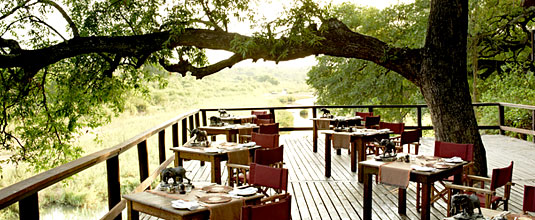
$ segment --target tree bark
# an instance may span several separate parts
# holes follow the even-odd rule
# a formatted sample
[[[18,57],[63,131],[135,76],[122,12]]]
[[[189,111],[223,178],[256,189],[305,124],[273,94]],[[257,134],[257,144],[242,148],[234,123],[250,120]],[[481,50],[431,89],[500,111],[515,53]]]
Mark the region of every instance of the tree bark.
[[[431,5],[427,37],[423,51],[422,67],[420,71],[417,85],[419,86],[429,108],[435,132],[436,140],[457,143],[474,143],[474,157],[476,174],[487,176],[487,168],[486,153],[478,129],[474,111],[472,105],[467,77],[467,50],[468,0],[462,0],[448,1],[432,0]]]

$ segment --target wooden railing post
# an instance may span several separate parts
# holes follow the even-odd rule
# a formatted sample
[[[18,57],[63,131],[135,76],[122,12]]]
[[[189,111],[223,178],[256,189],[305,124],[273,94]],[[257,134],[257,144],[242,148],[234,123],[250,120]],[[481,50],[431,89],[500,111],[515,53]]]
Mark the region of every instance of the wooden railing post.
[[[185,118],[183,119],[182,120],[182,125],[181,129],[182,137],[182,145],[184,145],[187,141],[188,140],[187,133],[188,135],[187,128],[187,119]]]
[[[108,204],[109,210],[110,210],[121,201],[120,175],[119,156],[119,155],[113,157],[106,160],[107,177],[108,191]],[[122,218],[121,214],[120,214],[114,219],[117,220],[121,220]]]
[[[369,107],[368,110],[368,112],[373,112],[373,107]]]
[[[532,110],[532,130],[534,130],[535,132],[535,110]],[[535,135],[532,135],[532,140],[535,144]]]
[[[194,115],[192,115],[188,117],[189,127],[190,130],[193,130],[194,128]]]
[[[138,153],[139,168],[140,176],[140,182],[142,182],[147,178],[149,177],[149,170],[148,153],[147,142],[148,141],[144,140],[137,145]]]
[[[422,109],[421,107],[417,107],[417,121],[418,125],[417,125],[419,129],[422,129]]]
[[[198,111],[195,115],[195,128],[201,127],[200,126],[200,115]]]
[[[165,142],[165,130],[163,130],[158,133],[158,141],[159,159],[159,163],[161,164],[166,161]]]
[[[500,127],[505,125],[504,112],[504,106],[500,104],[499,107],[499,127],[500,125],[499,133],[500,135],[504,135],[505,133],[503,129]]]
[[[312,118],[316,118],[317,116],[317,109],[318,108],[314,107],[312,109]]]
[[[19,201],[19,217],[21,220],[32,219],[38,220],[39,218],[39,207],[38,196],[38,192],[36,192],[31,195]]]
[[[207,118],[206,110],[202,110],[201,112],[202,116],[202,124],[203,126],[207,126],[208,125],[207,122],[208,119]]]
[[[276,122],[275,113],[275,109],[271,108],[270,107],[269,111],[274,122]]]
[[[178,123],[176,123],[172,125],[172,133],[173,147],[177,147],[179,146],[178,129]]]

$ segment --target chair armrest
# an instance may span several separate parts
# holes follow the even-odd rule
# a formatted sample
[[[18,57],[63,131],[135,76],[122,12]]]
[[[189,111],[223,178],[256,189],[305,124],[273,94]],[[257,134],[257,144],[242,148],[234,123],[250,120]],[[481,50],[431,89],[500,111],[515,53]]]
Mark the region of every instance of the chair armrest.
[[[468,180],[469,179],[478,181],[491,182],[491,178],[484,177],[472,175],[467,175]]]
[[[288,194],[286,193],[282,193],[284,194],[277,194],[263,198],[261,199],[261,203],[272,202],[273,202],[278,199],[281,199],[287,197]]]
[[[459,190],[472,192],[486,194],[491,194],[491,195],[495,194],[495,192],[488,189],[484,189],[473,187],[466,186],[453,184],[449,183],[445,183],[445,187],[451,189],[455,189]]]
[[[246,170],[250,169],[250,166],[246,165],[238,164],[231,164],[227,163],[226,166],[228,167],[242,169],[248,169]]]

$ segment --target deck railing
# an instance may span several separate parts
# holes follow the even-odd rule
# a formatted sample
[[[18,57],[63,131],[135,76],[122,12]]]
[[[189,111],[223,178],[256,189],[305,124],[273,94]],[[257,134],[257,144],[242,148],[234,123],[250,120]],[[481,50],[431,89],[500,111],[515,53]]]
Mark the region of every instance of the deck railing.
[[[96,152],[11,185],[0,190],[0,209],[3,209],[17,202],[19,203],[19,213],[20,219],[39,219],[39,213],[38,192],[56,183],[82,171],[92,167],[101,162],[106,161],[108,192],[108,201],[109,211],[100,219],[122,219],[121,213],[125,208],[125,201],[121,199],[120,188],[119,155],[136,146],[138,154],[140,183],[133,191],[138,192],[146,190],[164,168],[174,161],[174,155],[166,158],[166,149],[182,145],[188,141],[188,129],[192,129],[200,126],[202,117],[202,124],[207,125],[208,113],[215,112],[219,109],[199,109],[184,114],[165,122],[113,147]],[[507,131],[535,136],[535,106],[522,105],[506,103],[474,103],[473,107],[494,106],[498,108],[499,125],[484,125],[478,127],[481,129],[496,129],[502,134]],[[374,109],[393,108],[409,108],[416,109],[416,126],[405,126],[409,129],[418,128],[425,130],[432,129],[432,126],[422,126],[422,110],[428,106],[423,105],[366,105],[344,106],[298,106],[276,107],[232,108],[224,108],[228,111],[268,110],[274,117],[276,111],[291,109],[312,109],[312,117],[317,117],[317,109],[326,108],[368,109],[372,113]],[[532,114],[532,129],[522,129],[506,126],[504,117],[505,107],[530,110]],[[147,140],[158,134],[159,167],[152,172],[149,172],[148,149]],[[281,131],[293,131],[312,130],[312,127],[280,127]],[[171,146],[167,146],[165,141],[166,129],[171,129],[172,141]]]

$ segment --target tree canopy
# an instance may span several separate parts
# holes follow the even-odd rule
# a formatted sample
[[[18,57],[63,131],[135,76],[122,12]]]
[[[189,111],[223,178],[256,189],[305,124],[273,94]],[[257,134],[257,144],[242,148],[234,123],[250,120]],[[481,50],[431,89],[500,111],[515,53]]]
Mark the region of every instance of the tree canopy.
[[[375,27],[378,37],[368,36],[366,30],[357,28],[338,11],[320,7],[311,0],[298,0],[277,19],[264,21],[256,15],[253,6],[257,1],[233,0],[195,0],[177,1],[151,0],[147,1],[115,0],[94,1],[13,0],[3,2],[0,11],[0,60],[2,112],[0,140],[3,148],[15,152],[10,161],[26,160],[46,166],[54,166],[80,154],[82,149],[69,143],[73,136],[90,127],[98,126],[108,121],[111,113],[121,112],[125,96],[134,91],[143,93],[147,81],[157,80],[158,76],[142,69],[144,64],[159,63],[165,70],[202,78],[247,59],[283,61],[321,54],[336,57],[368,60],[357,65],[370,66],[377,65],[396,73],[417,87],[429,107],[438,140],[454,142],[475,143],[477,170],[486,174],[485,152],[480,138],[471,104],[468,84],[466,80],[467,68],[468,2],[464,0],[450,1],[431,0],[428,7],[426,1],[417,1],[427,9],[422,12],[408,10],[404,15],[418,19],[428,16],[427,26],[414,26],[411,19],[401,19],[392,26],[399,29],[399,36],[411,35],[424,40],[410,46],[401,40],[381,37],[381,29]],[[250,20],[262,30],[251,35],[231,32],[230,22]],[[229,58],[213,64],[208,64],[204,49],[226,50],[234,53]],[[56,15],[63,19],[63,26],[52,22],[50,18]]]

